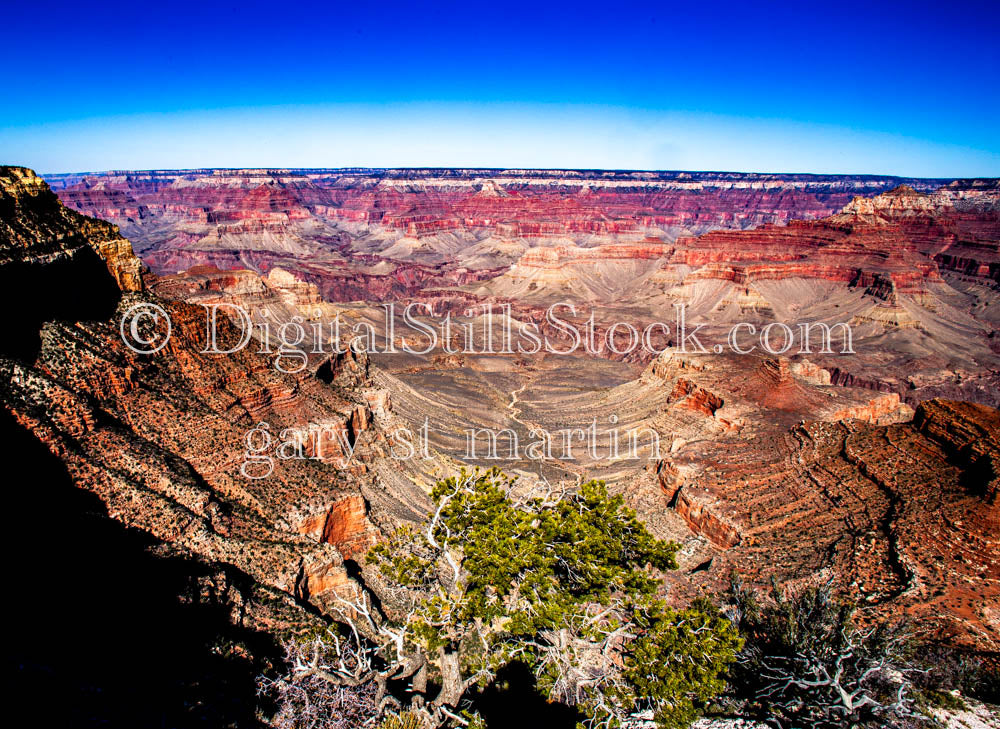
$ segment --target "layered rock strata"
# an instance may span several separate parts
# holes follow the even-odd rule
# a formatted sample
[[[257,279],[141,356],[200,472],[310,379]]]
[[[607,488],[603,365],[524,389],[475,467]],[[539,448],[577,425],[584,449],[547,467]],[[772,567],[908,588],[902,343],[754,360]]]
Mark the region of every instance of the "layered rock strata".
[[[378,464],[388,447],[362,388],[369,383],[366,366],[339,367],[327,383],[316,376],[313,366],[294,376],[278,371],[271,360],[248,347],[225,356],[206,354],[205,314],[201,306],[158,298],[142,283],[140,264],[113,226],[69,212],[30,170],[5,168],[0,173],[0,275],[33,266],[43,287],[51,270],[66,272],[79,288],[43,290],[48,303],[44,321],[35,321],[38,350],[15,349],[0,356],[0,383],[5,411],[64,464],[74,484],[97,497],[110,518],[150,536],[168,553],[245,574],[248,592],[239,595],[238,621],[252,628],[304,627],[317,620],[338,590],[351,589],[345,557],[357,557],[376,534],[376,522],[415,516],[424,496],[417,490],[406,504],[384,494]],[[134,306],[156,307],[171,319],[171,336],[161,350],[145,355],[125,345],[119,322]],[[306,451],[304,457],[278,458],[277,446],[285,429],[304,429],[322,423],[331,434],[324,454]],[[269,281],[294,301],[301,301],[303,289],[276,272]],[[219,323],[219,345],[229,348],[239,340],[239,332],[226,320]],[[144,319],[140,327],[144,340],[164,335],[163,320]],[[91,311],[85,301],[103,301],[103,311]],[[247,477],[252,470],[270,470],[266,478]],[[103,279],[86,262],[101,261]],[[261,284],[244,281],[251,292]],[[393,492],[407,494],[406,482]]]

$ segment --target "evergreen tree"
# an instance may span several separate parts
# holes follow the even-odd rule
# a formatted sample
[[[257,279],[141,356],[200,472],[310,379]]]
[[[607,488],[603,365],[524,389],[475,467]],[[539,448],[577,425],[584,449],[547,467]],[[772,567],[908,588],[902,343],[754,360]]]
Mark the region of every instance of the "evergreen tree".
[[[403,528],[368,553],[364,579],[379,596],[377,604],[366,591],[345,602],[342,616],[348,637],[326,642],[326,648],[302,652],[286,681],[312,680],[321,673],[334,682],[376,684],[374,704],[381,715],[416,717],[423,726],[462,726],[480,723],[468,698],[474,687],[487,685],[501,668],[516,660],[532,668],[540,691],[549,699],[576,707],[591,727],[617,727],[650,718],[662,727],[685,727],[698,715],[698,708],[723,689],[722,675],[742,644],[734,626],[706,602],[683,609],[668,607],[659,596],[662,570],[675,569],[677,545],[654,538],[619,496],[610,496],[602,482],[591,481],[569,491],[526,492],[497,469],[467,473],[438,482],[433,490],[434,512],[422,529]]]

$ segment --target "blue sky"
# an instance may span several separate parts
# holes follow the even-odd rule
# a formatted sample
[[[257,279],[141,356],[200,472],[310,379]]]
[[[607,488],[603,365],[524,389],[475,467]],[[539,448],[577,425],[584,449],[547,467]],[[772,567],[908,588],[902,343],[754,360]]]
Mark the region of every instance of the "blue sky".
[[[705,169],[944,176],[1000,176],[1000,4],[993,2],[880,3],[656,2],[559,3],[467,0],[461,3],[165,3],[155,8],[137,3],[4,2],[9,69],[0,88],[0,161],[31,166],[41,172],[206,166],[477,166]]]

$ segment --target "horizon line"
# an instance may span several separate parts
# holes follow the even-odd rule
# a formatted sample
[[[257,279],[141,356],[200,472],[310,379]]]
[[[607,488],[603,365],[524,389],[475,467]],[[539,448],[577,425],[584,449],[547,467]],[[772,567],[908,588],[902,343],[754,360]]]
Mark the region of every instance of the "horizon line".
[[[393,166],[293,167],[269,166],[235,167],[220,166],[167,168],[118,168],[61,172],[38,172],[28,165],[8,164],[4,167],[20,167],[34,171],[38,177],[56,177],[137,173],[191,173],[229,171],[242,172],[259,171],[268,173],[325,172],[331,173],[398,172],[458,172],[462,171],[499,173],[510,172],[567,172],[621,174],[676,174],[766,176],[829,178],[883,178],[937,181],[982,180],[1000,180],[1000,176],[928,176],[887,174],[867,172],[849,173],[809,172],[767,172],[747,170],[675,169],[578,167],[535,167],[517,166],[503,167],[481,166]]]

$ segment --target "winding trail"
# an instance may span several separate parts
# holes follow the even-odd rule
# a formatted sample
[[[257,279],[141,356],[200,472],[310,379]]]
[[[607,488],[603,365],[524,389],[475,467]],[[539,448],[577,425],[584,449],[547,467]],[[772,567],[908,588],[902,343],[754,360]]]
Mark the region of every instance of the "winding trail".
[[[527,422],[519,417],[522,411],[516,404],[520,401],[519,396],[531,383],[530,379],[520,387],[509,392],[510,400],[507,406],[509,418],[524,427],[529,434],[533,432],[544,432],[549,432],[539,424]],[[581,478],[585,475],[584,469],[574,463],[572,463],[556,458],[551,461],[546,461],[549,466],[561,471],[570,476]]]
[[[517,422],[525,426],[530,430],[531,428],[528,424],[518,418],[521,412],[521,409],[514,407],[518,401],[518,395],[525,390],[528,385],[525,383],[519,388],[510,392],[511,400],[507,407],[510,411],[510,417]]]

